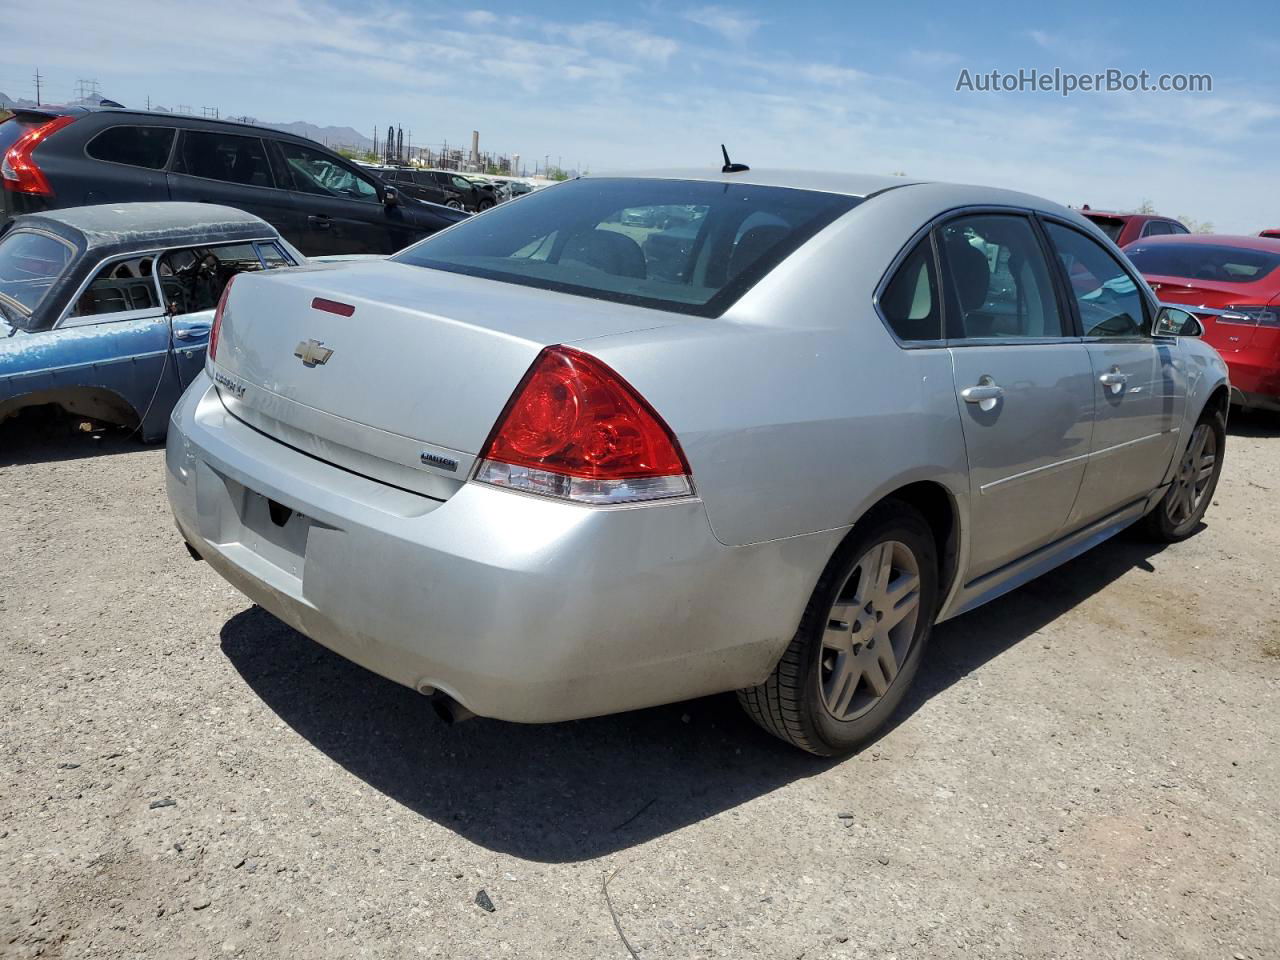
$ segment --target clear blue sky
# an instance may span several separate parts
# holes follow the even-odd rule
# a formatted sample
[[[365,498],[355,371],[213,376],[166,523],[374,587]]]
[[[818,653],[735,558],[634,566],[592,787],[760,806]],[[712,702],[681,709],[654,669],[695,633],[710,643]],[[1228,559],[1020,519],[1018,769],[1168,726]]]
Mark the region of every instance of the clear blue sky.
[[[478,128],[485,149],[603,169],[714,163],[722,140],[751,165],[889,172],[1017,187],[1076,204],[1130,208],[1148,198],[1163,212],[1213,221],[1220,230],[1251,231],[1280,223],[1280,7],[1274,0],[1097,2],[841,3],[506,3],[444,5],[396,0],[374,3],[223,0],[217,2],[42,0],[38,16],[7,18],[0,92],[31,97],[31,71],[39,65],[53,99],[69,99],[79,77],[97,78],[105,94],[128,104],[216,106],[225,114],[353,126],[367,132],[399,122],[421,143],[463,142]],[[1106,70],[1209,73],[1213,93],[979,94],[954,91],[961,70],[1014,72],[1020,67],[1087,72]]]

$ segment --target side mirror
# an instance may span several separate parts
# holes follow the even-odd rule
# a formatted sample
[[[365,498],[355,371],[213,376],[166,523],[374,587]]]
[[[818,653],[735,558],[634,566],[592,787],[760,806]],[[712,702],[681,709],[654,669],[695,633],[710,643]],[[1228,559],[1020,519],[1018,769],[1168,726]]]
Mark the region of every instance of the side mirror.
[[[383,200],[384,207],[392,207],[398,205],[400,201],[399,192],[397,188],[390,185],[384,185]]]
[[[1202,322],[1193,314],[1180,308],[1169,306],[1161,306],[1157,314],[1154,329],[1154,336],[1178,336],[1201,337],[1205,332]]]

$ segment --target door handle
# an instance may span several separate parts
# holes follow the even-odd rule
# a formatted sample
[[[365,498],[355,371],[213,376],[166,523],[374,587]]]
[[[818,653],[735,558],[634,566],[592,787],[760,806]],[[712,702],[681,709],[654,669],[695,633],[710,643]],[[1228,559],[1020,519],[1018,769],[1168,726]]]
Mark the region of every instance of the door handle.
[[[987,382],[965,388],[959,393],[966,402],[980,404],[997,401],[1003,398],[1004,392],[1003,388],[991,382]],[[982,409],[990,409],[989,406]]]
[[[176,328],[173,335],[175,339],[186,340],[195,339],[207,335],[210,330],[210,326],[201,324],[182,328]]]
[[[1119,394],[1123,389],[1128,379],[1127,375],[1119,371],[1118,367],[1114,367],[1111,371],[1104,373],[1099,376],[1099,382],[1110,389],[1112,394]]]
[[[308,217],[308,223],[318,229],[329,229],[332,222],[330,217],[323,216],[312,215]]]

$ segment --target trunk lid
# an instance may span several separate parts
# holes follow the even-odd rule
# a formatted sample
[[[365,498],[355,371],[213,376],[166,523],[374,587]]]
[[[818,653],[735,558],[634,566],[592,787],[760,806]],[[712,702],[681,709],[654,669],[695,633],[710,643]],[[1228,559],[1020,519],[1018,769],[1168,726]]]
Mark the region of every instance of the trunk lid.
[[[518,383],[543,347],[691,321],[676,314],[577,297],[387,261],[373,261],[239,276],[228,299],[212,371],[223,401],[234,415],[265,433],[304,452],[362,474],[429,495],[445,497],[463,480]]]

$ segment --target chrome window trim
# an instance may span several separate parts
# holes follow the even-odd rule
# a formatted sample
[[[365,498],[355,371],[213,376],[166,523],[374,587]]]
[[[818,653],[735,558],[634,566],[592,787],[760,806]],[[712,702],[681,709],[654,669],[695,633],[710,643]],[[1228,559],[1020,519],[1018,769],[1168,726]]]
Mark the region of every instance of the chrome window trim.
[[[82,148],[85,158],[96,163],[105,163],[135,170],[145,170],[164,175],[169,172],[173,163],[180,132],[185,128],[163,124],[121,123],[104,127],[92,135]],[[174,137],[170,144],[168,155],[163,165],[157,168],[102,159],[88,154],[88,147],[105,133],[118,128],[131,128],[164,129],[173,131]]]

